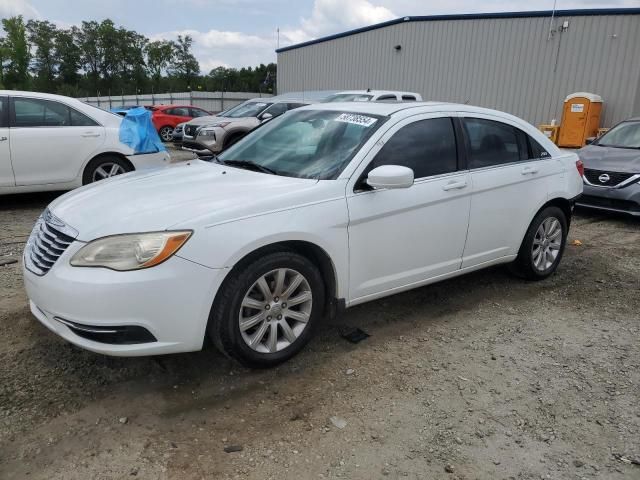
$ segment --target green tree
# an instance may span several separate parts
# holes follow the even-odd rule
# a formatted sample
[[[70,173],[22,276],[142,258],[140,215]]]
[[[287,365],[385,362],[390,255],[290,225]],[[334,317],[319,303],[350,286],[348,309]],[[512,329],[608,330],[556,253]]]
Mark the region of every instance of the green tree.
[[[59,63],[55,42],[57,34],[57,29],[55,25],[49,21],[29,20],[26,25],[28,36],[31,46],[35,48],[31,65],[31,71],[36,75],[34,85],[38,90],[51,92],[55,91],[55,79]]]
[[[29,67],[30,55],[26,27],[22,15],[1,20],[2,26],[6,34],[6,36],[3,42],[4,46],[3,50],[5,55],[2,81],[7,88],[12,89],[27,89],[29,85]]]
[[[97,92],[99,88],[100,72],[102,62],[102,58],[100,45],[99,24],[95,21],[83,21],[81,26],[76,32],[76,39],[80,52],[80,65],[85,71],[91,87],[94,92]]]
[[[160,86],[160,82],[163,74],[173,59],[175,46],[174,42],[168,41],[154,41],[147,44],[145,48],[147,69],[156,89]]]
[[[58,71],[58,75],[60,86],[58,91],[62,94],[62,89],[64,89],[65,94],[78,88],[80,77],[79,71],[81,63],[82,52],[76,41],[79,35],[79,30],[76,26],[66,30],[58,30],[56,33],[56,57],[59,62]]]
[[[180,78],[184,83],[184,87],[190,88],[195,76],[199,75],[200,69],[199,64],[195,57],[191,51],[193,40],[191,36],[187,35],[185,36],[179,35],[175,47],[175,54],[170,67],[170,73]]]

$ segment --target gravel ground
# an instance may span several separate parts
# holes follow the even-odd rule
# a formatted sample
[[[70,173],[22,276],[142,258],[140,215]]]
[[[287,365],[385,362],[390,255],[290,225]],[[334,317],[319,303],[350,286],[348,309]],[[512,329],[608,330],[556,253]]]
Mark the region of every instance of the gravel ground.
[[[0,267],[0,477],[4,479],[303,479],[311,478],[508,479],[640,479],[640,350],[638,346],[640,299],[640,222],[625,218],[578,211],[569,238],[582,244],[569,246],[558,273],[544,282],[530,283],[512,278],[503,268],[490,269],[356,307],[323,328],[304,352],[285,365],[265,372],[241,369],[210,348],[202,352],[150,358],[114,359],[79,350],[51,334],[29,314],[18,262]],[[56,194],[4,196],[0,204],[0,262],[18,258],[34,220]],[[362,328],[372,336],[355,346],[338,336],[343,325]]]

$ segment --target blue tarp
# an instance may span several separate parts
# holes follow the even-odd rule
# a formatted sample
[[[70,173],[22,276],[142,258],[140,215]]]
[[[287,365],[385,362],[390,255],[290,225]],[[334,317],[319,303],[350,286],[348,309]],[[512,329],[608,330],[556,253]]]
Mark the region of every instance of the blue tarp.
[[[120,141],[133,149],[135,154],[152,153],[158,152],[166,150],[151,120],[152,113],[144,108],[141,107],[128,110],[120,126],[119,137]]]

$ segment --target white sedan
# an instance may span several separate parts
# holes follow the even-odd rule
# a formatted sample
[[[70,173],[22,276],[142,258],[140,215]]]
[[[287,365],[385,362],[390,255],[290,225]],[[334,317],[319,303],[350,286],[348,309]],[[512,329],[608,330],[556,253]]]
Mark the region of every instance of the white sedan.
[[[68,97],[39,93],[0,90],[0,194],[58,190],[68,190],[109,177],[139,169],[168,165],[170,158],[166,152],[136,154],[132,148],[120,142],[119,134],[122,117]]]
[[[61,196],[50,205],[35,227],[24,252],[24,278],[33,314],[52,331],[82,348],[111,355],[147,355],[200,350],[207,334],[222,352],[250,367],[268,367],[287,360],[304,346],[323,317],[355,305],[496,264],[510,264],[517,274],[536,281],[554,273],[563,254],[574,201],[582,193],[581,163],[575,154],[561,151],[533,126],[511,115],[470,106],[439,103],[386,104],[364,103],[332,103],[303,107],[287,113],[256,130],[210,162],[197,160],[151,173],[128,174]]]

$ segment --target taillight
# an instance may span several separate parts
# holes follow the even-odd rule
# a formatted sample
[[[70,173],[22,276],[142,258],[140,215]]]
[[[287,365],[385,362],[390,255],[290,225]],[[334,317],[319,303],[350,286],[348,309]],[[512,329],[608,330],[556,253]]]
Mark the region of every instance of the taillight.
[[[581,160],[577,160],[576,163],[576,167],[580,176],[583,177],[584,177],[584,164]]]

